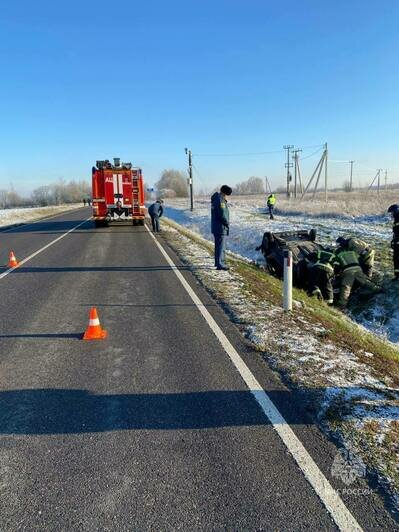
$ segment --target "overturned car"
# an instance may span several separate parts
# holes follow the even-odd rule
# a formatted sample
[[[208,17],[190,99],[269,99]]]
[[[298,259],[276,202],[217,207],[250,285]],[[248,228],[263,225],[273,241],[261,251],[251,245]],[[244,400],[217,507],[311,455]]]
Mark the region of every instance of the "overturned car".
[[[300,288],[306,288],[307,284],[308,263],[312,256],[319,251],[324,250],[323,246],[316,242],[316,229],[311,230],[291,231],[275,233],[269,232],[264,233],[261,245],[256,248],[257,251],[261,251],[265,259],[267,270],[273,275],[282,278],[284,265],[284,251],[288,250],[292,252],[293,268],[293,281],[296,286]]]

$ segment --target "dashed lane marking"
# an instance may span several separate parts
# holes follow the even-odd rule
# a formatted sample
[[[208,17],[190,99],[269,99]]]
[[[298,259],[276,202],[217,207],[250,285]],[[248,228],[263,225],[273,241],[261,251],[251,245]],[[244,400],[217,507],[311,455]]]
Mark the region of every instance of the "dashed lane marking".
[[[80,227],[92,218],[91,216],[85,220],[66,232],[36,251],[32,254],[25,258],[20,261],[17,266],[8,269],[1,274],[0,275],[0,280],[2,279],[15,270],[30,260],[50,247]]]

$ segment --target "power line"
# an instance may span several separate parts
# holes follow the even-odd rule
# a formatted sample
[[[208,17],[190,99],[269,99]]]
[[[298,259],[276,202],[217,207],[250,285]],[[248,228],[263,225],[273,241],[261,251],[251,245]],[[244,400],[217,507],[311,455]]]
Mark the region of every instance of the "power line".
[[[316,148],[320,148],[324,147],[324,144],[319,144],[317,145],[305,146],[301,148],[304,152],[304,150]]]
[[[192,155],[196,157],[234,157],[249,156],[253,156],[273,154],[282,153],[282,149],[275,149],[277,150],[272,150],[260,152],[254,152],[232,153],[193,153]],[[315,148],[319,148],[316,153],[321,150],[324,144],[319,144],[317,145],[306,146],[302,148],[303,151]],[[313,156],[309,155],[308,157]]]
[[[235,153],[213,154],[193,154],[193,156],[198,157],[234,157],[239,156],[237,157],[246,156],[250,156],[265,155],[270,154],[281,153],[282,151],[281,149],[279,150],[260,152],[255,152],[239,153]]]
[[[206,187],[206,182],[205,184],[204,179],[200,173],[197,167],[193,164],[192,165],[193,169],[194,169],[197,176],[201,184],[205,189]]]
[[[305,160],[305,159],[313,157],[315,155],[320,152],[324,148],[324,144],[322,145],[321,146],[321,147],[314,152],[309,155],[305,156],[306,157],[301,157],[301,160]]]

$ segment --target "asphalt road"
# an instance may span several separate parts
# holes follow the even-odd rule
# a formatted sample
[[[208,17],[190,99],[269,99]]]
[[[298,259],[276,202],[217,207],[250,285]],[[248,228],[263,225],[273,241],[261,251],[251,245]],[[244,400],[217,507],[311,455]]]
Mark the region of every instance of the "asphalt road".
[[[248,389],[227,354],[145,228],[128,226],[97,229],[90,220],[0,280],[0,530],[337,530],[334,521]],[[162,237],[157,237],[198,296],[289,423],[328,480],[337,490],[347,487],[331,476],[331,464],[337,452],[301,410],[298,400],[247,345],[234,326],[167,247]],[[0,233],[0,264],[5,264],[10,249],[22,260],[90,217],[90,209],[80,210]],[[341,494],[342,500],[364,530],[393,530],[397,527],[376,491],[360,480],[352,486],[371,491],[363,495]],[[81,340],[91,306],[96,306],[109,337],[106,341],[86,342]]]

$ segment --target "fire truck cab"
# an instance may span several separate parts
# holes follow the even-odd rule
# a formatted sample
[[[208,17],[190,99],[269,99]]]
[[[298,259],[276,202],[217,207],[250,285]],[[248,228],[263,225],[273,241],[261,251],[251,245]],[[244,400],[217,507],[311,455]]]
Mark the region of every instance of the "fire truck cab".
[[[134,225],[144,225],[145,212],[144,197],[144,186],[142,172],[141,168],[133,167],[131,163],[121,163],[120,158],[114,158],[114,163],[112,164],[107,160],[96,161],[96,166],[92,168],[92,192],[93,218],[97,226],[107,225],[111,222],[121,223],[128,222]]]

